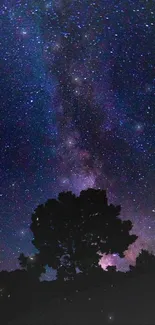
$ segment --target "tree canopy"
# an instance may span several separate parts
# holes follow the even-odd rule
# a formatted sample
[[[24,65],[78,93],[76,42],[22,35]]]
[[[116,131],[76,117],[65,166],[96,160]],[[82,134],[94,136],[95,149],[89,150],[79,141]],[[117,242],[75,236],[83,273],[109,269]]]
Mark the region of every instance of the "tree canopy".
[[[89,269],[98,266],[99,258],[98,253],[117,253],[120,257],[124,257],[124,253],[133,242],[137,239],[136,235],[130,234],[132,227],[131,220],[123,221],[119,218],[121,207],[108,204],[106,190],[94,189],[83,190],[78,197],[71,192],[63,192],[59,194],[57,199],[50,199],[44,204],[38,206],[32,215],[32,222],[30,227],[34,237],[32,243],[39,252],[37,259],[43,267],[47,265],[57,271],[58,278],[66,278],[70,279],[75,277],[77,268],[87,273]]]

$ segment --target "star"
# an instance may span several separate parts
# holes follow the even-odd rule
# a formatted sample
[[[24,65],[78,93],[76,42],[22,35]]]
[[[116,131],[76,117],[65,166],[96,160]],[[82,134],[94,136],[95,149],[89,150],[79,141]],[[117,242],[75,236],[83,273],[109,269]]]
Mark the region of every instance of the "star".
[[[138,132],[142,132],[143,130],[143,125],[139,123],[135,125],[135,130]]]
[[[28,33],[26,29],[22,28],[21,33],[21,35],[26,36]]]

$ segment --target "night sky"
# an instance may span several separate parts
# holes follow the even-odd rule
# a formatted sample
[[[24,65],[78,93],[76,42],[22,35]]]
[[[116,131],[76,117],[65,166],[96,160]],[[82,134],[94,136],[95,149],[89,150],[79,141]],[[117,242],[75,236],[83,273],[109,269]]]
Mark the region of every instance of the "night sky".
[[[155,85],[155,1],[139,0],[134,1],[94,0],[38,0],[34,1],[8,0],[0,4],[0,155],[0,270],[4,269],[11,270],[19,267],[17,259],[20,253],[30,254],[35,251],[31,243],[32,235],[29,229],[32,213],[39,203],[43,203],[49,198],[55,197],[61,191],[71,190],[77,194],[83,189],[90,187],[107,189],[108,201],[122,206],[121,218],[130,218],[134,225],[133,229],[139,236],[138,242],[132,246],[126,254],[126,261],[120,261],[117,256],[104,258],[102,263],[107,265],[117,261],[117,265],[124,271],[128,263],[132,263],[140,249],[144,247],[155,253],[155,113],[154,109]]]

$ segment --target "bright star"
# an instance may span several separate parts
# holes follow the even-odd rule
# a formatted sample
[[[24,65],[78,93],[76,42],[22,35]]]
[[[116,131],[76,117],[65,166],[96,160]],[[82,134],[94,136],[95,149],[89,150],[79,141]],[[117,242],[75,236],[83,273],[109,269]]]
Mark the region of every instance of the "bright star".
[[[21,35],[25,36],[26,34],[27,36],[27,30],[23,28],[21,31]]]

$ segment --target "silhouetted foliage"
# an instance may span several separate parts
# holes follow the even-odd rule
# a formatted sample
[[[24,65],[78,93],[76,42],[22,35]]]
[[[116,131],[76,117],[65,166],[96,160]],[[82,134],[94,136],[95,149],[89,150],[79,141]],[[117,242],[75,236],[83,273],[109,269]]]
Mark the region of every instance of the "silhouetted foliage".
[[[41,274],[46,272],[45,268],[41,263],[39,259],[39,258],[38,254],[35,255],[31,257],[28,256],[28,257],[21,253],[18,259],[21,267],[26,270],[29,277],[35,279],[39,279],[39,278]]]
[[[116,266],[110,266],[110,264],[107,268],[108,272],[112,273],[116,272]]]
[[[155,256],[147,251],[148,250],[142,250],[140,254],[138,255],[136,259],[136,263],[135,266],[131,266],[130,264],[130,271],[131,271],[138,274],[141,273],[149,273],[154,272],[155,274]]]
[[[41,270],[39,263],[42,267],[47,265],[57,270],[57,274],[58,278],[63,279],[65,278],[70,279],[75,278],[77,266],[83,272],[87,273],[90,268],[98,266],[99,257],[98,252],[105,253],[116,253],[123,257],[125,249],[137,239],[137,235],[130,235],[129,233],[132,228],[132,221],[122,221],[119,217],[121,206],[108,205],[106,193],[104,190],[89,189],[81,192],[78,198],[71,192],[63,192],[58,195],[58,199],[50,199],[44,204],[38,206],[32,216],[31,228],[34,238],[32,242],[39,252],[32,264],[27,256],[20,256],[21,265],[27,270],[35,268]]]

